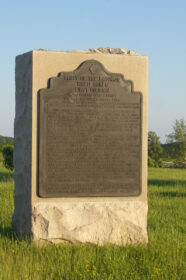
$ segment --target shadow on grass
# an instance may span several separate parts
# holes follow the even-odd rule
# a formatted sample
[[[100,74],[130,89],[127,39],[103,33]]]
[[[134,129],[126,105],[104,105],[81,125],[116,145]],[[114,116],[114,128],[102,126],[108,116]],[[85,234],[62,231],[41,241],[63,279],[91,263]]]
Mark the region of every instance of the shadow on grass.
[[[0,182],[6,182],[13,179],[13,173],[9,172],[0,172]]]
[[[6,237],[12,240],[16,240],[18,239],[15,232],[13,231],[12,227],[3,227],[1,224],[0,227],[0,236]]]
[[[186,188],[186,180],[161,180],[153,179],[149,179],[148,181],[148,185],[151,185],[160,187],[164,186],[165,187],[176,186],[178,185],[182,187],[185,186]]]
[[[26,242],[31,244],[32,242],[32,241],[31,237],[17,236],[16,232],[15,232],[11,226],[7,227],[2,227],[4,226],[0,225],[0,238],[6,238],[10,240],[11,241],[25,242],[26,240]]]
[[[160,192],[158,195],[162,197],[184,197],[182,198],[186,197],[186,193],[174,192]]]

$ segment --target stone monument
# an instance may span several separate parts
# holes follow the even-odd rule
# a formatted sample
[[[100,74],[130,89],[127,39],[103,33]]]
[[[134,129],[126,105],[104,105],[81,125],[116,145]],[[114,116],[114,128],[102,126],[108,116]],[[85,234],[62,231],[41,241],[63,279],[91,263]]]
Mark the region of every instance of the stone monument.
[[[62,242],[77,242],[99,244],[111,243],[118,244],[147,242],[147,135],[147,104],[148,58],[124,49],[101,48],[82,51],[57,52],[44,50],[32,51],[16,57],[16,100],[14,164],[15,168],[15,190],[14,194],[15,208],[13,219],[13,226],[18,235],[31,237],[36,241],[42,240],[55,243]]]

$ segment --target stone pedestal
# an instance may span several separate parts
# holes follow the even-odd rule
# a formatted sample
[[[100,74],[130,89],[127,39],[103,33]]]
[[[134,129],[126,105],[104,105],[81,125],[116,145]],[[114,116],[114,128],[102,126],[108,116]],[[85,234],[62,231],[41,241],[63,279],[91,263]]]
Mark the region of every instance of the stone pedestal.
[[[68,242],[73,243],[77,242],[97,244],[113,243],[118,244],[148,242],[147,231],[147,212],[148,208],[147,199],[147,106],[148,58],[145,56],[141,56],[133,52],[121,49],[102,48],[104,49],[93,49],[86,51],[71,51],[67,52],[59,51],[35,50],[16,57],[16,105],[15,128],[14,132],[15,142],[14,162],[15,170],[15,191],[14,195],[15,207],[13,218],[13,226],[18,235],[23,236],[30,236],[36,241],[43,240],[56,243],[61,242]],[[122,74],[125,80],[131,82],[133,92],[140,92],[142,97],[141,116],[141,158],[140,171],[141,189],[139,195],[119,196],[86,196],[58,197],[41,197],[38,193],[38,157],[39,153],[38,149],[38,136],[39,132],[38,119],[38,97],[40,89],[47,88],[49,79],[53,77],[57,77],[60,72],[70,72],[75,70],[79,65],[88,60],[95,60],[102,64],[108,72]]]

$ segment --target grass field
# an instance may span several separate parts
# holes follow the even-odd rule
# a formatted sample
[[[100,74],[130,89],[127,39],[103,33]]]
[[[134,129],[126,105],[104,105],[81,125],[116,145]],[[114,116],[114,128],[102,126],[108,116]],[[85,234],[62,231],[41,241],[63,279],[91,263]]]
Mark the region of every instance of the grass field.
[[[31,279],[38,280],[61,279],[65,280],[86,279],[86,280],[97,279],[121,280],[126,279],[138,280],[147,279],[179,279],[186,280],[184,255],[186,247],[185,233],[186,221],[185,213],[186,207],[186,170],[176,169],[149,169],[149,182],[148,197],[149,201],[148,224],[148,229],[149,241],[148,245],[130,246],[117,246],[109,245],[100,247],[88,245],[50,245],[39,247],[28,241],[17,239],[12,231],[11,224],[11,218],[13,211],[13,183],[12,174],[7,171],[0,162],[0,279],[7,280],[12,280]]]

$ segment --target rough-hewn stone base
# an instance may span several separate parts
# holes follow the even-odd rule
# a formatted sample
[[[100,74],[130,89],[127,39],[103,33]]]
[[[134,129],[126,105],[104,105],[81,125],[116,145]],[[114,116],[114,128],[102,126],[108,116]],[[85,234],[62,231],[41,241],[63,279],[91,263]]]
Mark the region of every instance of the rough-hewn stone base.
[[[45,202],[36,204],[33,209],[32,220],[32,231],[34,240],[46,240],[55,243],[67,241],[74,243],[86,243],[99,244],[112,243],[120,245],[121,244],[147,242],[146,219],[147,221],[147,204],[139,201],[125,201],[119,202],[89,202],[69,203]]]

